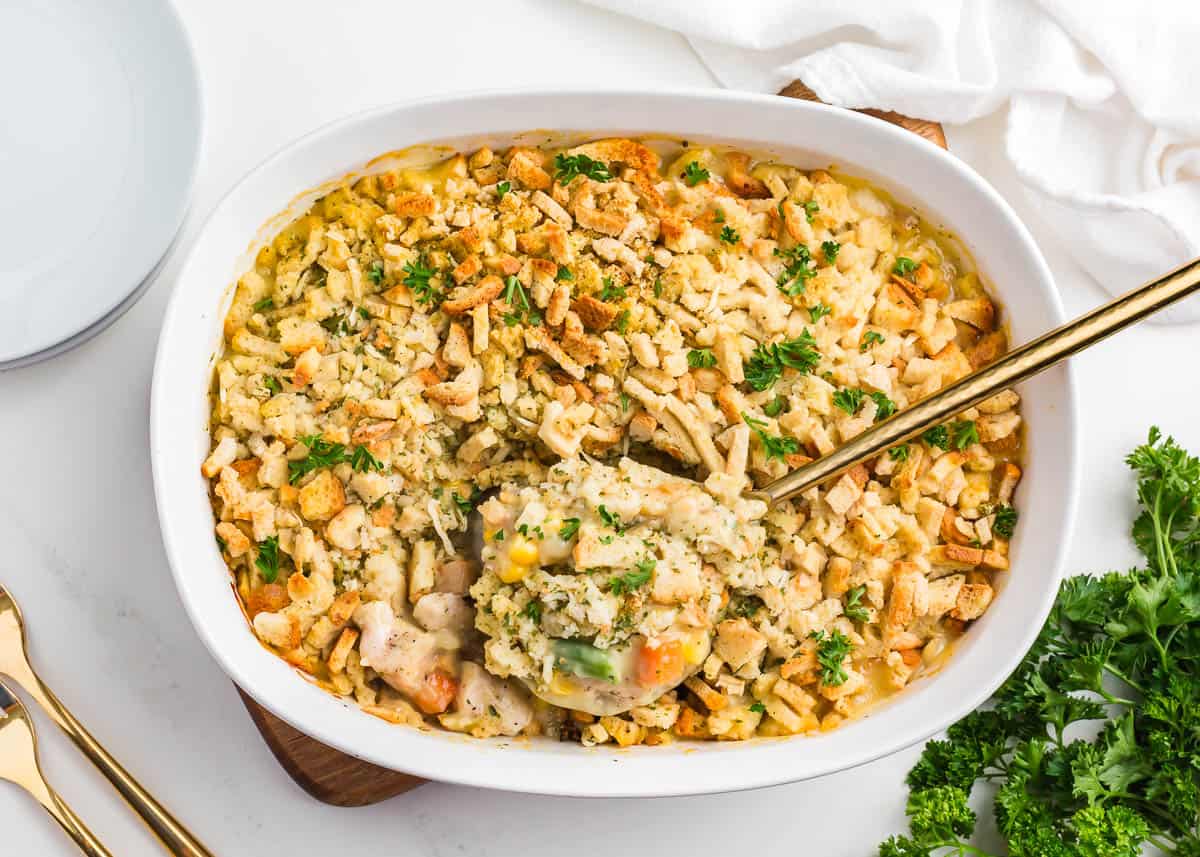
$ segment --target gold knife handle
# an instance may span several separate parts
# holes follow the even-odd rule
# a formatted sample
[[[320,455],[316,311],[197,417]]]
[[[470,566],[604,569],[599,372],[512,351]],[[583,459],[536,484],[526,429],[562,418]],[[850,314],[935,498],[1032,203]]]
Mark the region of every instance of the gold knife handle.
[[[38,801],[87,857],[112,857],[112,855],[57,793],[44,783],[44,793],[35,795]]]
[[[178,857],[214,857],[202,844],[130,774],[107,751],[85,728],[31,669],[23,676],[12,676],[40,703],[47,713],[109,781],[163,844],[169,853]],[[91,838],[87,830],[59,799],[58,803],[66,818],[74,819],[78,829]],[[98,850],[89,852],[80,839],[76,839],[87,854],[110,855],[92,836],[91,842]],[[76,835],[52,809],[43,803],[46,808],[72,836]]]
[[[882,454],[889,448],[913,437],[1017,383],[1030,377],[1200,289],[1200,259],[1195,259],[1172,272],[1114,299],[1108,303],[1014,350],[998,360],[867,430],[828,455],[803,466],[749,495],[772,503],[792,497],[826,481],[862,461]]]

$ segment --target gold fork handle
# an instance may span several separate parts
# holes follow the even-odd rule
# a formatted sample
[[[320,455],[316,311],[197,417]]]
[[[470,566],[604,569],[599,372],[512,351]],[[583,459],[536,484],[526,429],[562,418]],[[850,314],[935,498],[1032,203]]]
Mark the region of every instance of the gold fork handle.
[[[796,495],[848,469],[857,463],[882,454],[889,448],[904,441],[1021,381],[1030,377],[1200,289],[1200,259],[1195,259],[1172,272],[1129,292],[1090,312],[1016,349],[992,364],[971,374],[859,435],[830,454],[803,466],[750,495],[773,503]]]
[[[131,775],[105,749],[84,727],[31,669],[26,676],[15,676],[26,690],[40,703],[47,713],[109,781],[173,856],[180,857],[214,857],[211,853],[178,821]],[[99,850],[84,852],[105,855],[109,854],[92,838],[92,844]],[[73,832],[50,807],[45,808],[74,836]],[[75,818],[59,799],[58,804],[66,817]],[[76,819],[77,829],[90,836],[85,827]]]
[[[90,857],[112,857],[111,853],[95,836],[59,795],[46,784],[43,794],[34,794],[38,801],[72,839],[84,854]]]

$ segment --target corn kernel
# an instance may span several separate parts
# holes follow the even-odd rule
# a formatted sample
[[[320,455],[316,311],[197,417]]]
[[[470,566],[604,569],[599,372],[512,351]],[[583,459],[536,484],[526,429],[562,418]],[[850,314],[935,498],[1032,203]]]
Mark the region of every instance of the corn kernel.
[[[695,664],[700,663],[704,660],[708,653],[708,648],[705,637],[703,635],[690,637],[684,640],[682,644],[682,651],[685,658],[689,664]]]
[[[550,684],[550,689],[553,694],[566,695],[573,693],[577,688],[576,683],[570,679],[556,673]]]
[[[527,538],[518,534],[514,538],[508,552],[508,557],[512,562],[525,565],[530,565],[537,561],[539,553],[538,546]]]
[[[505,567],[501,567],[496,571],[502,582],[509,584],[516,583],[524,579],[531,572],[531,566],[527,564],[511,563]]]

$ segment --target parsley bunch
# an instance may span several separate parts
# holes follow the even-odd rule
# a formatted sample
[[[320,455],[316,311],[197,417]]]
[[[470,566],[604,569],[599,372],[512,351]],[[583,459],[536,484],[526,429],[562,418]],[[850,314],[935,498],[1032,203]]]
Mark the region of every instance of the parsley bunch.
[[[908,835],[892,837],[879,847],[881,857],[993,856],[969,841],[977,820],[967,801],[977,780],[994,786],[993,810],[1006,855],[1036,857],[1137,857],[1146,845],[1179,857],[1200,857],[1200,471],[1200,461],[1155,429],[1126,459],[1137,476],[1138,515],[1131,529],[1134,541],[1147,559],[1146,569],[1071,578],[1062,584],[1054,608],[1032,649],[984,710],[976,711],[950,728],[946,739],[930,742],[909,774]],[[1070,729],[1073,724],[1088,724],[1093,729]]]

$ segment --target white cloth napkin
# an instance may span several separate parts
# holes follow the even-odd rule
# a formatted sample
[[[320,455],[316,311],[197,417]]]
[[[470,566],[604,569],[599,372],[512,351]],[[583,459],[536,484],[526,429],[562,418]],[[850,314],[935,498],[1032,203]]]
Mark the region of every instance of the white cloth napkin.
[[[960,0],[858,0],[848,4],[823,0],[585,0],[590,3],[681,31],[720,81],[731,88],[775,92],[799,78],[828,103],[849,107],[876,107],[945,123],[964,123],[1009,105],[1005,149],[1034,205],[1081,266],[1116,295],[1200,255],[1200,3],[1195,0]],[[1192,298],[1159,320],[1200,321],[1200,299]]]

